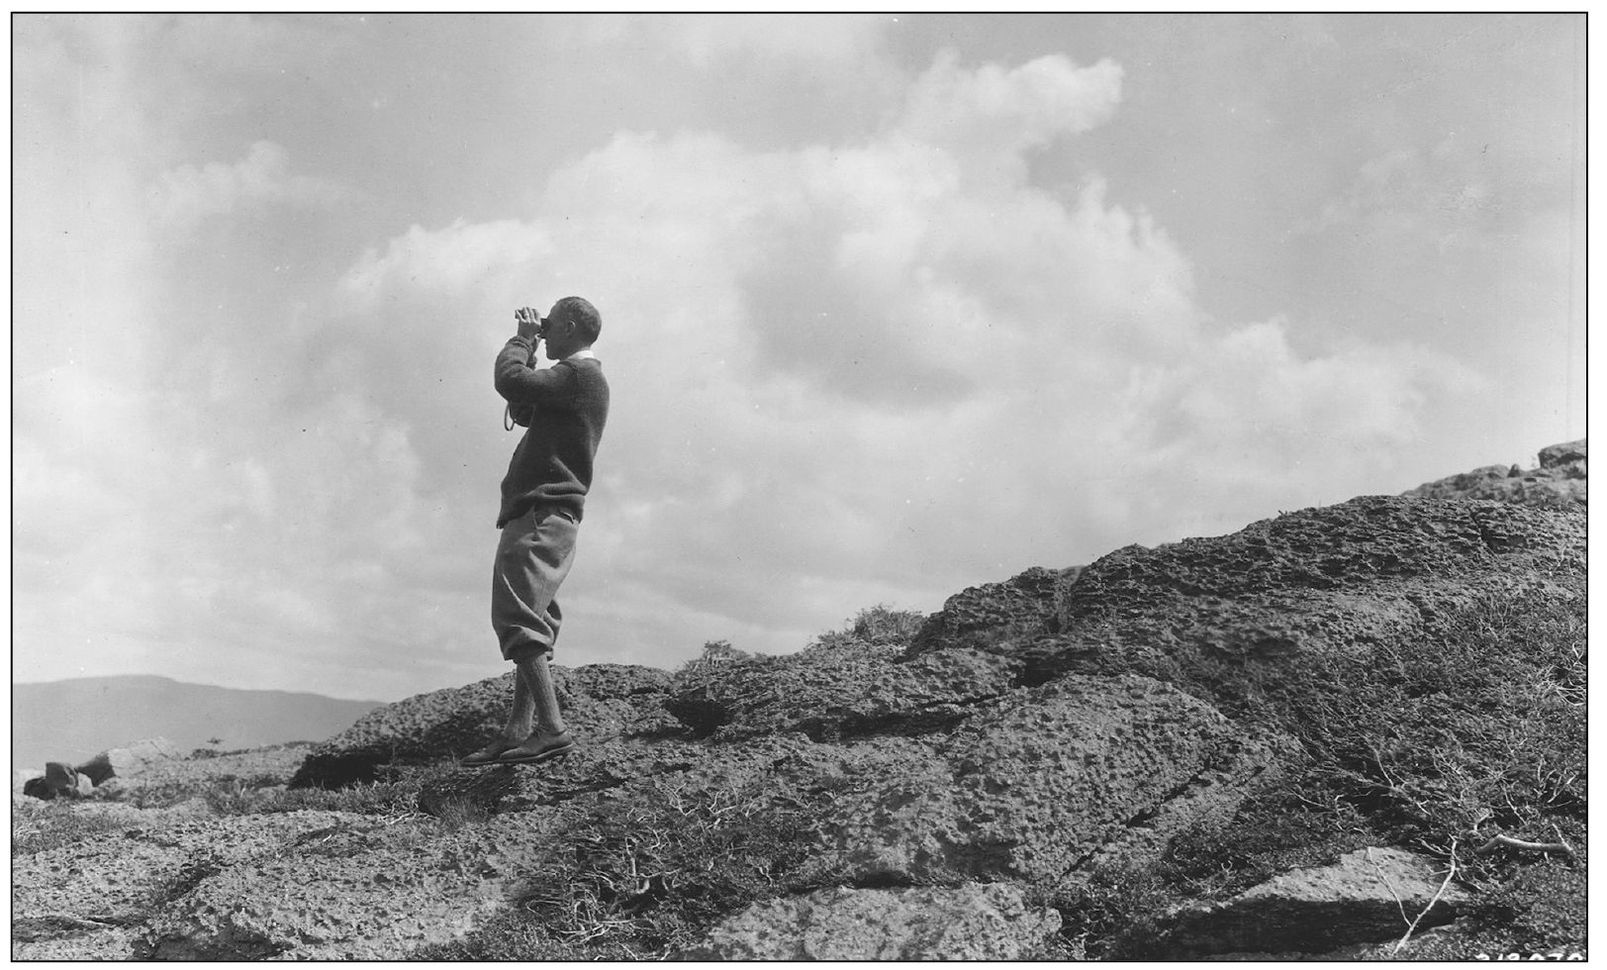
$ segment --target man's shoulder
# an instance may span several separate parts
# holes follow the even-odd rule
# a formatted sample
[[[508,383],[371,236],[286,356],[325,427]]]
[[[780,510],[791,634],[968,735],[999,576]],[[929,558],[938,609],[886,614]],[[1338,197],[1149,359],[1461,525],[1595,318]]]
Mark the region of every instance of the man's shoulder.
[[[609,384],[599,360],[595,357],[577,358],[565,358],[561,363],[570,367],[576,393],[587,398],[601,398],[605,400],[609,392]]]
[[[602,362],[596,357],[592,356],[583,358],[575,357],[564,358],[559,364],[566,365],[574,369],[575,373],[591,380],[607,381],[603,374]]]

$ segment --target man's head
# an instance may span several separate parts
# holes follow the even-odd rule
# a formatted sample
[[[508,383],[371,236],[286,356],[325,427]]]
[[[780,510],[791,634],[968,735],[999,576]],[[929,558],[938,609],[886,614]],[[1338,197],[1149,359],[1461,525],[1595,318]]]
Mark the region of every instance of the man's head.
[[[570,296],[557,300],[543,323],[542,336],[546,343],[546,357],[551,360],[559,360],[592,346],[600,335],[601,323],[600,314],[590,302],[580,297]]]

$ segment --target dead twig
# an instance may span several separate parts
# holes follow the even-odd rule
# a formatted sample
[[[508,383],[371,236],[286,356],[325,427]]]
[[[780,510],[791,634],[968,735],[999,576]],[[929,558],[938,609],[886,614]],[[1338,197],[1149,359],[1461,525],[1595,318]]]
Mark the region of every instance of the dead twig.
[[[1409,940],[1420,922],[1432,909],[1441,897],[1458,871],[1455,854],[1456,841],[1453,837],[1448,854],[1449,868],[1445,878],[1436,892],[1427,905],[1409,925],[1405,934],[1395,945],[1392,951],[1392,955],[1399,953]]]
[[[1476,850],[1476,854],[1482,855],[1492,851],[1502,846],[1531,851],[1550,852],[1559,852],[1567,854],[1572,858],[1577,858],[1575,850],[1565,842],[1560,841],[1548,843],[1533,842],[1518,839],[1499,833]]]
[[[1372,847],[1368,846],[1366,850],[1366,857],[1368,861],[1374,868],[1378,878],[1386,887],[1394,898],[1403,920],[1408,921],[1404,904],[1399,894],[1387,877],[1382,868],[1372,856]]]

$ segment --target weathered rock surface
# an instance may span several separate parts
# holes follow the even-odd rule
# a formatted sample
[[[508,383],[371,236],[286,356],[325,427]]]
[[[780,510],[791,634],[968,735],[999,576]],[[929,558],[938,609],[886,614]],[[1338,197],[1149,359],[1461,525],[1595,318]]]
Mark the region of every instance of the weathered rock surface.
[[[1587,503],[1587,476],[1586,439],[1551,446],[1539,451],[1539,468],[1523,470],[1515,466],[1488,466],[1422,485],[1404,494],[1415,497],[1446,499],[1486,499],[1539,507],[1583,510]]]
[[[461,687],[431,692],[381,707],[360,718],[352,727],[315,747],[291,782],[291,787],[335,787],[374,779],[379,765],[435,762],[460,757],[482,746],[505,722],[512,695],[513,673]],[[649,734],[676,727],[661,706],[672,677],[667,671],[624,665],[600,664],[571,669],[555,665],[553,669],[563,715],[577,734],[594,743],[615,737]]]
[[[1039,587],[1041,624],[1034,632],[1013,619],[1000,631],[1012,654],[1027,661],[1026,683],[1039,682],[1073,671],[1108,675],[1132,671],[1167,680],[1180,661],[1207,656],[1219,664],[1276,664],[1298,677],[1303,657],[1316,653],[1365,651],[1380,643],[1419,644],[1451,611],[1486,595],[1534,586],[1563,597],[1583,594],[1586,520],[1576,513],[1489,502],[1454,502],[1366,496],[1337,505],[1286,514],[1221,538],[1186,540],[1152,549],[1130,545],[1087,566],[1073,583],[1056,588]],[[950,641],[934,636],[911,647],[911,654],[949,648]]]
[[[144,958],[221,960],[284,959],[395,959],[419,947],[458,937],[493,910],[505,904],[506,883],[517,876],[532,856],[552,850],[556,838],[544,813],[528,812],[496,817],[476,826],[449,832],[426,820],[389,825],[371,818],[343,818],[339,824],[304,832],[281,852],[256,855],[204,879],[149,926],[137,954]]]
[[[24,795],[43,800],[50,800],[58,798],[78,798],[90,793],[94,786],[89,778],[81,775],[71,766],[57,762],[48,762],[42,775],[25,780],[22,790]]]
[[[1153,857],[1182,824],[1230,816],[1273,764],[1272,746],[1250,737],[1209,706],[1166,685],[1135,676],[1107,679],[1073,675],[1055,684],[1020,693],[998,712],[971,720],[952,737],[931,747],[914,747],[848,770],[856,785],[839,799],[840,810],[821,822],[826,848],[817,861],[819,867],[845,872],[856,882],[905,884],[970,879],[1018,879],[1056,887],[1096,862]]]
[[[20,789],[25,795],[46,800],[61,797],[80,797],[90,795],[95,788],[115,778],[134,779],[143,774],[153,765],[179,757],[178,752],[163,737],[139,741],[103,752],[77,767],[57,762],[47,762],[44,774],[25,778]]]
[[[484,769],[458,769],[442,779],[444,786],[453,786],[453,778],[507,777],[509,784],[506,807],[511,810],[558,804],[589,793],[617,788],[631,781],[685,770],[713,757],[707,746],[676,739],[615,738],[598,741],[583,736],[572,755],[542,765],[539,770],[509,766]]]
[[[79,766],[77,770],[89,777],[94,785],[98,786],[114,777],[125,780],[135,779],[148,772],[158,765],[181,757],[176,748],[163,737],[137,741],[106,750]]]
[[[1006,581],[969,588],[949,598],[940,612],[931,615],[917,634],[911,653],[970,646],[996,651],[1007,651],[1022,642],[1055,628],[1058,594],[1075,582],[1081,571],[1081,566],[1058,570],[1033,567]]]
[[[1091,566],[1058,571],[1035,567],[1005,582],[970,588],[952,597],[924,625],[908,654],[966,647],[1023,655],[1063,649],[1098,613],[1111,614],[1155,595],[1161,607],[1190,603],[1200,612],[1199,623],[1166,638],[1175,642],[1202,633],[1228,650],[1276,655],[1300,640],[1302,628],[1328,625],[1334,638],[1368,634],[1371,622],[1394,627],[1390,614],[1410,623],[1413,611],[1399,607],[1400,595],[1379,603],[1357,602],[1341,594],[1373,595],[1403,579],[1486,578],[1487,573],[1581,573],[1585,523],[1529,510],[1578,511],[1584,503],[1586,441],[1543,448],[1540,469],[1510,477],[1508,469],[1491,467],[1417,488],[1400,498],[1368,497],[1261,521],[1231,536],[1188,540],[1151,550],[1136,545],[1115,551]],[[1288,605],[1306,613],[1312,593],[1338,599],[1326,613],[1372,613],[1357,630],[1334,625],[1335,615],[1285,623],[1275,620]],[[1413,499],[1498,499],[1501,503],[1434,507]],[[1489,492],[1454,484],[1463,478],[1468,482],[1516,482]],[[1578,501],[1552,502],[1554,484]],[[1541,482],[1540,493],[1518,486]]]
[[[1418,929],[1423,930],[1450,922],[1470,897],[1460,886],[1444,884],[1446,871],[1432,859],[1396,848],[1370,848],[1349,853],[1333,865],[1300,869],[1283,874],[1222,903],[1192,906],[1172,915],[1156,942],[1157,952],[1170,957],[1231,953],[1288,952],[1321,953],[1354,944],[1401,939],[1411,922],[1422,914]]]
[[[949,728],[1013,688],[1023,665],[1015,659],[973,650],[956,650],[899,664],[899,646],[881,648],[811,649],[793,655],[732,662],[677,681],[677,689],[667,702],[667,710],[700,735],[714,734],[718,740],[734,740],[798,730],[819,741],[892,733],[923,734]]]
[[[1563,469],[1569,473],[1569,477],[1586,478],[1585,464],[1587,457],[1587,439],[1579,439],[1574,441],[1550,446],[1542,449],[1538,454],[1540,466],[1544,469]]]
[[[298,812],[249,817],[201,818],[182,813],[140,813],[125,806],[74,806],[74,812],[107,812],[104,831],[66,845],[12,858],[13,920],[70,919],[117,923],[141,920],[152,904],[174,894],[187,880],[200,878],[219,868],[282,852],[287,843],[309,830],[368,821],[362,817],[330,812]]]
[[[125,797],[140,790],[165,786],[199,786],[233,780],[258,786],[265,784],[286,784],[296,772],[314,747],[311,742],[297,742],[257,749],[204,756],[184,757],[147,761],[133,777],[113,776],[96,785],[96,797]]]
[[[1003,884],[970,884],[952,888],[923,888],[890,890],[837,888],[758,904],[716,926],[703,945],[681,955],[687,959],[744,960],[1017,960],[1031,957],[1060,926],[1060,916],[1052,909],[1028,907],[1019,888]]]
[[[151,758],[83,798],[45,802],[13,795],[14,958],[406,959],[550,897],[558,873],[585,879],[595,923],[562,939],[655,921],[664,910],[722,900],[766,900],[720,919],[702,946],[679,955],[707,959],[1041,959],[1060,917],[1023,900],[1052,899],[1069,921],[1083,918],[1111,877],[1178,879],[1168,899],[1192,893],[1197,871],[1166,866],[1216,864],[1303,790],[1278,786],[1311,755],[1298,720],[1260,715],[1302,693],[1274,691],[1315,669],[1362,670],[1376,657],[1444,646],[1462,607],[1521,601],[1546,623],[1546,602],[1583,602],[1585,516],[1508,488],[1504,501],[1374,496],[1258,522],[1230,536],[1118,550],[1079,570],[1039,569],[955,595],[907,648],[845,633],[796,655],[689,665],[679,673],[610,665],[556,670],[561,700],[582,744],[570,757],[534,768],[461,769],[451,763],[499,729],[512,692],[511,675],[390,704],[317,747],[184,759]],[[1169,909],[1151,941],[1160,956],[1379,954],[1441,887],[1435,862],[1390,848],[1280,875],[1224,901]],[[1290,823],[1300,863],[1324,858],[1395,830],[1360,815],[1312,810],[1344,837]],[[190,783],[205,783],[207,798],[155,812],[112,802],[121,786],[162,785],[143,797],[165,802]],[[324,811],[213,817],[208,807],[293,806],[304,796],[325,804],[374,806],[369,814]],[[296,785],[334,788],[377,779],[392,783],[367,792],[275,792],[256,803],[234,793],[282,780],[296,764]],[[1584,482],[1583,442],[1542,452],[1542,468],[1559,480]],[[1453,885],[1419,926],[1419,935],[1463,904]],[[1277,872],[1291,857],[1251,852],[1255,872]]]
[[[48,920],[35,920],[28,923],[13,922],[12,960],[16,962],[69,962],[131,959],[138,931],[119,926],[102,926],[92,922],[73,919],[52,918]]]

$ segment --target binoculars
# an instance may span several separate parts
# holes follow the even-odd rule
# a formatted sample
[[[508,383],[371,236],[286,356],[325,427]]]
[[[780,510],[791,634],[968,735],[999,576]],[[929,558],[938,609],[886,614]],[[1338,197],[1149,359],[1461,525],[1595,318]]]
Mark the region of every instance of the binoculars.
[[[542,318],[538,310],[528,307],[515,310],[516,322],[523,323],[535,322],[536,326],[536,337],[544,338],[551,318]]]

